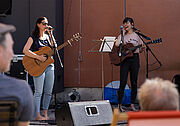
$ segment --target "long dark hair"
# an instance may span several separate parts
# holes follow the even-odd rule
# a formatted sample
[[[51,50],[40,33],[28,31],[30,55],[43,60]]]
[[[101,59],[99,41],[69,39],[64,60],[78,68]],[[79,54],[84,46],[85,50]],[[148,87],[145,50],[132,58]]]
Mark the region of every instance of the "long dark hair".
[[[41,17],[37,19],[35,27],[32,33],[33,36],[39,38],[40,36],[40,34],[39,27],[36,25],[39,24],[43,21],[41,20],[46,20],[48,18],[44,17]]]

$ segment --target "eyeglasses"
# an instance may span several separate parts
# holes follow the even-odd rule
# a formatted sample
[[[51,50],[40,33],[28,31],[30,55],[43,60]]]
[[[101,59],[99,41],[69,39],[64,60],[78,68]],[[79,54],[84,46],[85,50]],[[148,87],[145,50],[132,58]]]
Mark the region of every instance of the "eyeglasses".
[[[44,26],[47,25],[49,24],[45,22],[41,22]]]

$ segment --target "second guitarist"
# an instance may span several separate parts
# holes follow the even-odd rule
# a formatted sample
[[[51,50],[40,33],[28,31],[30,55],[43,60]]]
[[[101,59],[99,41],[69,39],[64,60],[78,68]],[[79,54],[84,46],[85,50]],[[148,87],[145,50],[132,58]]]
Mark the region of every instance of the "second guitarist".
[[[47,113],[51,98],[53,86],[54,84],[54,65],[53,63],[49,65],[48,65],[46,69],[44,71],[40,76],[33,76],[35,91],[34,93],[35,103],[37,107],[38,111],[38,115],[36,119],[37,120],[48,120],[49,118]],[[34,31],[33,31],[31,36],[28,39],[24,47],[23,52],[26,56],[31,57],[39,62],[44,62],[47,60],[47,56],[42,54],[43,55],[38,55],[33,51],[38,51],[39,49],[43,47],[48,46],[51,48],[54,46],[52,40],[48,35],[49,34],[53,39],[54,39],[53,35],[52,34],[52,29],[50,29],[48,25],[48,21],[46,17],[39,17],[36,22]],[[40,115],[41,98],[43,97],[42,103],[43,113],[44,117]],[[47,34],[45,33],[48,32],[48,34]],[[44,96],[41,95],[43,94]],[[44,90],[44,94],[43,92]]]
[[[133,51],[133,56],[131,57],[129,57],[123,60],[123,62],[121,62],[120,73],[120,86],[118,92],[118,102],[120,111],[124,111],[121,105],[124,93],[125,87],[127,83],[128,76],[128,72],[130,72],[131,91],[131,106],[130,106],[132,111],[136,111],[134,104],[136,99],[137,93],[137,84],[138,74],[140,66],[139,59],[139,54],[142,48],[137,48],[137,49]],[[134,23],[133,19],[128,17],[126,17],[123,21],[124,42],[124,46],[129,43],[133,44],[133,46],[134,46],[142,45],[143,47],[143,43],[142,41],[139,37],[135,32],[133,29]],[[120,46],[121,36],[120,34],[114,46],[118,47]]]

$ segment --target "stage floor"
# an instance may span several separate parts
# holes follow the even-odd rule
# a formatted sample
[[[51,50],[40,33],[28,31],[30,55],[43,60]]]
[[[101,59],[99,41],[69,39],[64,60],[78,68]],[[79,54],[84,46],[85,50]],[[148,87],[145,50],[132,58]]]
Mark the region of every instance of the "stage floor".
[[[46,121],[31,121],[29,126],[58,126],[56,122],[55,113],[55,109],[51,107],[52,108],[48,110],[48,114],[50,118],[50,120]],[[119,122],[117,126],[127,126],[127,121],[122,121],[120,122]],[[127,112],[130,111],[130,107],[128,105],[124,106],[126,105],[122,106],[124,110],[125,109]],[[117,107],[117,105],[113,105],[115,104],[111,105],[112,109]],[[139,107],[136,103],[135,107],[138,111],[139,109]]]

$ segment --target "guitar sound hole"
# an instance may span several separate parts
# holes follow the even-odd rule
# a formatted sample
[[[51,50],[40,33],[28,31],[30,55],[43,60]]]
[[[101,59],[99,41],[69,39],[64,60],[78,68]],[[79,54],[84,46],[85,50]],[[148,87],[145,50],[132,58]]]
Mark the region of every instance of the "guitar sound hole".
[[[46,59],[45,62],[48,58],[48,55],[46,54],[42,54],[45,55]]]
[[[39,60],[35,59],[35,63],[38,65],[40,65]]]

